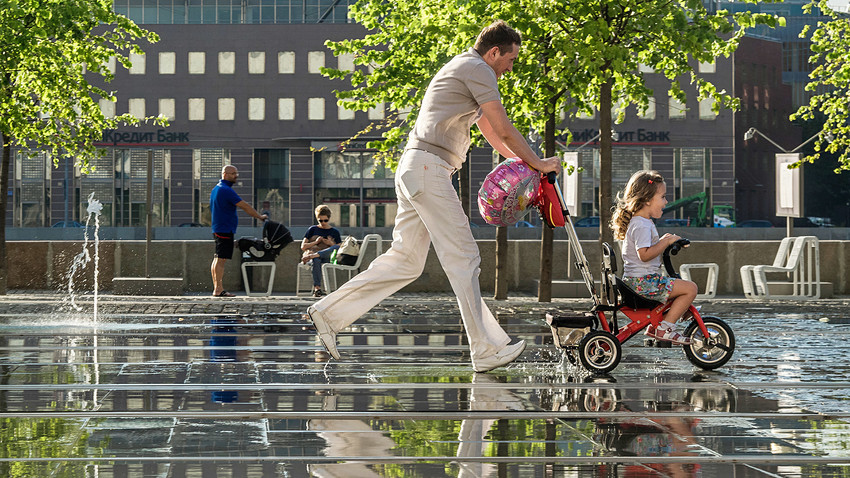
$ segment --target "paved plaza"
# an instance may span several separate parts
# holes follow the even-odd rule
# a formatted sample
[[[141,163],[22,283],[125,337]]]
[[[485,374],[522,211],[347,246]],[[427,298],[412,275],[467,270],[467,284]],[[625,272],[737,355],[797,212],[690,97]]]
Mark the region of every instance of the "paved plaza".
[[[546,311],[577,312],[589,308],[590,300],[560,299],[544,304],[524,295],[504,301],[486,300],[509,333],[530,343],[518,362],[486,374],[473,374],[456,304],[449,295],[396,294],[340,334],[341,361],[329,360],[302,314],[313,300],[291,296],[216,298],[204,296],[160,297],[98,296],[95,320],[93,295],[75,297],[79,312],[64,295],[15,291],[0,298],[0,476],[100,477],[572,477],[655,476],[688,477],[850,477],[850,385],[847,342],[850,338],[850,299],[756,302],[730,297],[701,302],[703,314],[721,317],[734,328],[738,345],[731,362],[714,372],[704,372],[689,363],[680,348],[647,347],[639,336],[624,344],[622,363],[606,377],[594,377],[563,360],[543,319]]]

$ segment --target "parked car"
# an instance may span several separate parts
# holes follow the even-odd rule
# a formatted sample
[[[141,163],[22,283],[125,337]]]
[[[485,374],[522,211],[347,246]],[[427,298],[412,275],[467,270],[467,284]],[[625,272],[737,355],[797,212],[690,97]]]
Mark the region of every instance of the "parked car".
[[[203,224],[191,222],[186,222],[188,223],[182,223],[177,227],[205,227]]]
[[[746,220],[740,222],[736,224],[736,227],[749,227],[753,228],[770,227],[774,227],[770,221],[766,220]]]
[[[577,220],[574,224],[575,227],[599,227],[600,220],[598,216],[588,216]]]
[[[82,228],[86,226],[77,221],[60,221],[53,224],[52,227],[61,228],[69,227],[78,228]]]

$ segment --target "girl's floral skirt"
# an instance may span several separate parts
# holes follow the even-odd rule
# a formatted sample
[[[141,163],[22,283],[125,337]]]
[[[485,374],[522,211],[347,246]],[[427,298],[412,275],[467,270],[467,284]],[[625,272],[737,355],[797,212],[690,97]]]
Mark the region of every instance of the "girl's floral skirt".
[[[672,290],[674,279],[659,273],[655,273],[639,277],[623,277],[622,280],[632,288],[635,292],[644,297],[661,302],[666,302],[669,295]]]

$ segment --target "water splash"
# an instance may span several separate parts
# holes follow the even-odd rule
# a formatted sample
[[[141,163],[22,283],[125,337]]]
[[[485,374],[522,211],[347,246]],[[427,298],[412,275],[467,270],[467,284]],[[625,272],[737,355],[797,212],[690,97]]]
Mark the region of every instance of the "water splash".
[[[94,199],[94,191],[88,196],[87,216],[85,226],[83,250],[74,257],[68,276],[68,288],[71,306],[79,312],[83,309],[76,304],[73,286],[74,276],[78,270],[85,267],[92,260],[88,247],[89,237],[88,233],[91,220],[94,216],[94,299],[93,320],[97,323],[98,309],[99,267],[99,219],[103,206],[98,200]]]

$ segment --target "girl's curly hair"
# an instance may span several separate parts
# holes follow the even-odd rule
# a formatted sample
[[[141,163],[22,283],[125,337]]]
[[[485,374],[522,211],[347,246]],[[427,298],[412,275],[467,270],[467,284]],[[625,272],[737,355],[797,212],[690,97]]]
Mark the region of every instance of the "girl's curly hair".
[[[653,198],[657,191],[658,185],[664,182],[663,177],[655,170],[641,170],[632,175],[624,190],[617,194],[617,202],[610,225],[615,238],[620,240],[624,239],[630,221],[634,214],[648,203]]]

